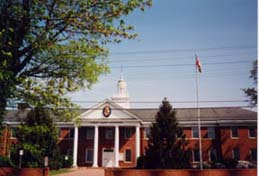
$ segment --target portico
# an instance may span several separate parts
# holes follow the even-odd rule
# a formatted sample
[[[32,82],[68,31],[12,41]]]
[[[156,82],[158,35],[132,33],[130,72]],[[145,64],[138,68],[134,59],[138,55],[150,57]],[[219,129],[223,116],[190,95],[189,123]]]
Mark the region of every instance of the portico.
[[[127,111],[123,110],[123,108],[118,105],[110,100],[106,100],[82,114],[79,118],[80,121],[79,126],[74,126],[73,156],[73,165],[75,168],[78,164],[78,157],[82,155],[82,151],[88,150],[90,152],[85,153],[86,157],[92,157],[92,167],[120,167],[120,161],[124,160],[125,155],[132,160],[136,161],[140,154],[140,128],[142,121],[132,114]],[[104,107],[109,107],[111,111],[109,116],[105,117],[104,112]],[[127,146],[128,141],[132,141],[135,145],[130,147]],[[81,134],[79,133],[89,133],[84,141],[85,137],[81,137],[85,134]],[[106,154],[106,151],[113,152],[113,154]],[[80,147],[81,154],[78,152]],[[84,145],[85,149],[81,150]],[[105,155],[107,157],[104,162]],[[110,158],[107,156],[111,156]]]

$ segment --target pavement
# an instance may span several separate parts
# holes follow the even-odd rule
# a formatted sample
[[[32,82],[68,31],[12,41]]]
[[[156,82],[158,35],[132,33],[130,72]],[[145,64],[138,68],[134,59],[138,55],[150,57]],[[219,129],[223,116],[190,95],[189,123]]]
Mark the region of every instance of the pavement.
[[[79,168],[75,168],[71,169],[71,172],[60,174],[56,175],[59,176],[104,176],[104,169],[102,168],[93,168],[81,167],[77,167]]]

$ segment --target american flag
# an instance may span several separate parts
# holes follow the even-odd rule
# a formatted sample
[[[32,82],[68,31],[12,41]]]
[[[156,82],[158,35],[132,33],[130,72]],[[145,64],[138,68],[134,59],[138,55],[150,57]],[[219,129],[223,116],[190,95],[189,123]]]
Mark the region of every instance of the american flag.
[[[202,66],[199,58],[196,54],[195,56],[196,61],[195,65],[196,63],[196,67],[201,74],[202,71]]]

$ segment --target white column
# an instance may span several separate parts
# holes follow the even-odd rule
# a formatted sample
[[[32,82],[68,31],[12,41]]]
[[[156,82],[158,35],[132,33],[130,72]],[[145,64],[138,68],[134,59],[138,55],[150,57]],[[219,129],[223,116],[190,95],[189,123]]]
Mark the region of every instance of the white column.
[[[74,131],[74,139],[73,143],[74,141],[73,146],[73,167],[77,167],[77,161],[78,147],[78,128],[79,127],[75,126]]]
[[[119,126],[115,126],[115,142],[114,147],[115,157],[115,161],[114,165],[115,167],[119,167]]]
[[[98,167],[98,148],[99,134],[99,130],[97,125],[95,126],[94,139],[94,152],[93,163],[93,167]]]
[[[135,140],[136,148],[136,161],[137,159],[140,155],[140,127],[138,126],[136,126],[136,136],[135,134],[136,140],[135,138],[136,142]]]

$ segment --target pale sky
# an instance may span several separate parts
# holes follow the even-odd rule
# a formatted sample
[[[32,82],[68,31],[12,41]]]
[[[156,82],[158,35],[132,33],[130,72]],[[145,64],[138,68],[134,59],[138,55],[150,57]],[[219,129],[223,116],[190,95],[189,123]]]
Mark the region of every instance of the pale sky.
[[[109,45],[110,53],[109,59],[111,70],[109,74],[101,76],[99,82],[92,87],[92,90],[84,90],[71,95],[72,101],[76,102],[83,107],[90,107],[99,101],[112,97],[117,91],[117,82],[120,77],[121,65],[123,66],[123,71],[124,79],[127,83],[131,101],[133,101],[131,107],[145,107],[147,108],[158,107],[165,96],[172,102],[173,107],[179,108],[184,107],[195,107],[196,103],[186,103],[190,101],[196,101],[195,63],[195,53],[199,57],[203,66],[203,71],[199,76],[199,98],[201,107],[230,106],[245,106],[249,103],[239,101],[247,99],[241,89],[253,86],[253,81],[249,77],[252,66],[252,62],[257,59],[257,0],[153,0],[153,6],[144,12],[137,11],[127,17],[129,24],[135,25],[135,31],[140,35],[137,39]],[[150,101],[155,102],[150,104],[146,103],[135,103],[140,101]],[[219,102],[203,103],[203,101],[221,101]],[[220,102],[222,101],[236,101],[238,102]],[[94,103],[87,103],[90,101]]]

